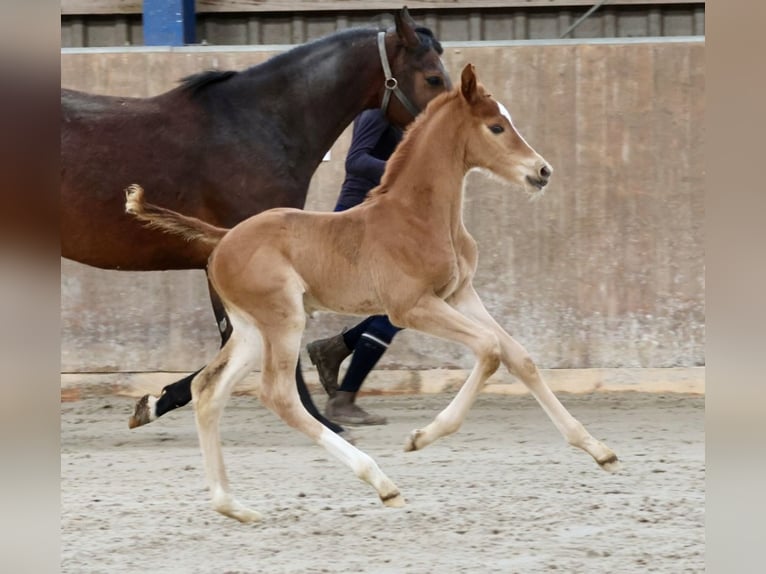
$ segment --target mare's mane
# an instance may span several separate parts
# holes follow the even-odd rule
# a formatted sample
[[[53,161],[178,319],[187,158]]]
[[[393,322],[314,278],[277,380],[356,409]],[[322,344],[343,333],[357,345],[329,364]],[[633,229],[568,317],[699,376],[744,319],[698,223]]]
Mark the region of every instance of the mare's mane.
[[[373,30],[362,28],[351,28],[299,45],[278,54],[261,63],[241,71],[219,70],[212,69],[184,77],[180,82],[179,89],[193,96],[198,96],[211,86],[227,81],[233,77],[245,74],[256,69],[266,71],[270,69],[279,70],[288,59],[294,59],[299,60],[307,53],[328,44],[335,42],[349,45],[360,36],[368,34]]]
[[[270,69],[279,70],[287,59],[295,59],[300,60],[306,53],[331,43],[338,42],[343,46],[350,46],[355,40],[364,35],[385,31],[384,29],[358,28],[349,28],[294,47],[271,58],[263,63],[255,65],[243,71],[221,70],[212,69],[187,76],[181,79],[179,89],[194,97],[207,90],[210,86],[219,84],[239,75],[246,73],[257,68],[266,71]],[[417,51],[426,52],[433,47],[438,54],[443,54],[443,48],[430,29],[422,26],[418,26],[414,28],[420,41]]]
[[[184,77],[180,82],[181,84],[180,89],[188,93],[192,96],[196,96],[211,85],[223,82],[240,73],[239,72],[230,70],[223,71],[212,69]]]

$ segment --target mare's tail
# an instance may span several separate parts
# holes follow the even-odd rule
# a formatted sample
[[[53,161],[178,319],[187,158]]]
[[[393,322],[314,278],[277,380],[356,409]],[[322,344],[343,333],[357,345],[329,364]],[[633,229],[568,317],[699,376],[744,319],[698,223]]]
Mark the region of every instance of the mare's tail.
[[[211,252],[229,230],[209,224],[199,219],[183,215],[174,211],[144,202],[144,191],[142,187],[136,184],[131,184],[125,191],[126,196],[125,211],[141,221],[145,222],[148,227],[160,230],[170,234],[178,235],[190,242],[198,242],[210,247]]]

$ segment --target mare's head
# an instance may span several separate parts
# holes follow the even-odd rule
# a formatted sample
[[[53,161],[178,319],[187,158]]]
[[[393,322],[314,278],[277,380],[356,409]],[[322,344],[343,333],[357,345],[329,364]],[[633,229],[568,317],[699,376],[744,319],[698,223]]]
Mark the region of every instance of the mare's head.
[[[420,111],[424,110],[429,102],[437,96],[452,89],[452,83],[440,57],[443,52],[442,46],[429,29],[415,24],[405,7],[395,15],[395,29],[386,34],[387,51],[390,56],[390,64],[392,75],[397,80],[398,86],[413,105]],[[394,124],[404,127],[413,120],[413,116],[394,95],[390,100],[387,111],[388,119]]]
[[[533,197],[539,197],[546,186],[552,173],[552,168],[524,139],[516,129],[506,108],[492,97],[477,80],[474,65],[468,64],[461,74],[460,99],[460,107],[469,127],[462,132],[466,138],[466,153],[465,160],[468,168],[479,168],[488,171],[506,181],[519,184]]]

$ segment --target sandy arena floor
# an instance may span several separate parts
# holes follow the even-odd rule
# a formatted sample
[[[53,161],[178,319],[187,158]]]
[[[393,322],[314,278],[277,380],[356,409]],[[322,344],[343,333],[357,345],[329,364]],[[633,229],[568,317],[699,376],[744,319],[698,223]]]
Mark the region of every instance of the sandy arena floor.
[[[622,574],[705,572],[705,501],[704,396],[623,392],[584,395],[558,394],[563,403],[593,434],[618,452],[624,467],[614,476],[601,471],[588,455],[566,444],[531,396],[481,395],[460,432],[416,453],[404,453],[401,448],[410,430],[426,425],[453,395],[361,397],[361,405],[389,417],[388,426],[355,429],[357,445],[371,455],[399,487],[409,503],[403,510],[383,507],[372,489],[324,451],[288,427],[251,397],[232,397],[223,419],[224,449],[233,491],[244,503],[264,514],[263,522],[245,526],[210,510],[191,407],[180,409],[147,426],[131,431],[126,427],[135,399],[117,396],[61,404],[62,572],[76,574],[99,573],[227,574],[274,573],[382,573],[401,574],[504,573]]]

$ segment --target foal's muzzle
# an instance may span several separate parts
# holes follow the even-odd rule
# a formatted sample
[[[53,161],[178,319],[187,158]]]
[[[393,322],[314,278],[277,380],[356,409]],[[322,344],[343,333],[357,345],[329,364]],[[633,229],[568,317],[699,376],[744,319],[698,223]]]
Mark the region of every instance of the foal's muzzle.
[[[533,186],[540,190],[542,190],[548,183],[553,171],[551,167],[547,163],[543,163],[536,169],[537,173],[535,177],[529,176],[526,177],[527,181]]]

